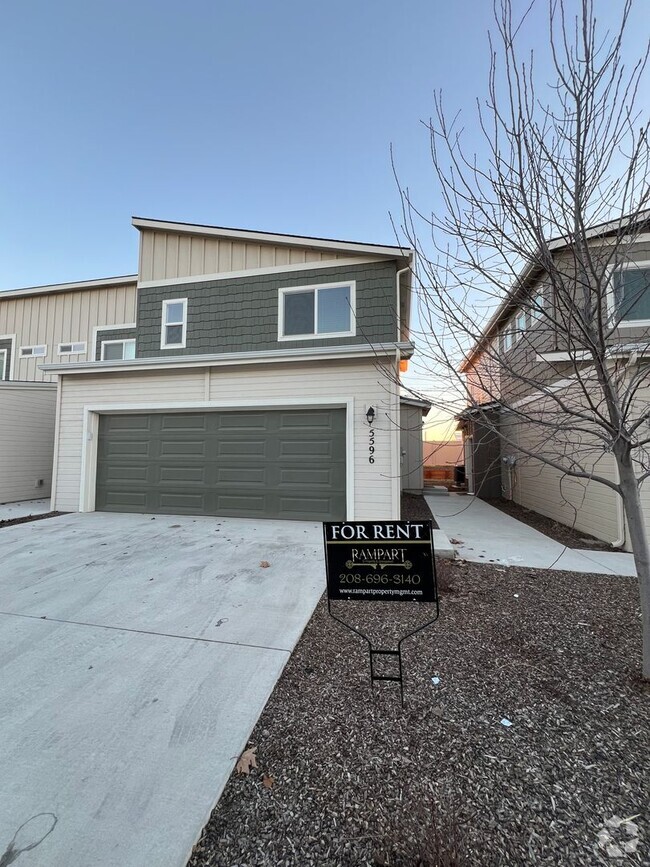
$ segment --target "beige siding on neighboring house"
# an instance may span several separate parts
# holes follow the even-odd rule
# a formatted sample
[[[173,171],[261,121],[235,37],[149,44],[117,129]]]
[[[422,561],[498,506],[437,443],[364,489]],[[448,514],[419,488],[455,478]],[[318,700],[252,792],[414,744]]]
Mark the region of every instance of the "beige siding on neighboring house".
[[[0,291],[0,337],[7,335],[16,335],[10,379],[25,381],[56,380],[53,376],[45,374],[39,369],[39,365],[45,363],[64,363],[68,361],[94,361],[93,332],[94,326],[115,325],[134,323],[136,318],[136,289],[134,284],[122,285],[3,298]],[[69,356],[58,356],[59,343],[86,342],[86,353]],[[20,346],[42,345],[47,345],[47,356],[20,358]]]
[[[353,255],[349,253],[338,253],[330,251],[257,242],[250,242],[189,234],[141,229],[139,276],[140,281],[151,281],[239,271],[243,270],[332,260]]]
[[[51,384],[9,383],[0,383],[0,502],[13,502],[50,496],[51,487],[57,387]]]
[[[511,444],[515,443],[528,451],[536,452],[548,447],[549,432],[522,422],[510,422],[502,416],[501,432],[510,442],[503,442],[502,455],[516,455],[516,464],[511,470],[506,464],[502,464],[502,477],[503,489],[507,496],[510,492],[514,501],[529,509],[609,543],[620,540],[621,533],[619,497],[615,492],[602,483],[569,477],[553,467],[527,455]],[[598,458],[594,452],[591,465],[594,473],[612,481],[616,479],[615,461],[611,454],[601,454]]]
[[[348,479],[348,486],[354,485],[354,518],[359,519],[399,518],[399,458],[397,445],[398,398],[388,380],[383,379],[376,362],[322,362],[304,364],[265,364],[234,367],[199,368],[122,374],[70,375],[63,377],[57,476],[55,490],[57,510],[79,510],[82,470],[88,473],[88,467],[82,467],[84,408],[117,405],[135,409],[157,404],[172,409],[180,404],[194,404],[197,409],[254,406],[276,407],[286,400],[286,406],[299,407],[300,400],[344,403],[351,398],[354,402],[353,480]],[[369,430],[364,416],[370,404],[376,408],[374,464],[369,462]]]

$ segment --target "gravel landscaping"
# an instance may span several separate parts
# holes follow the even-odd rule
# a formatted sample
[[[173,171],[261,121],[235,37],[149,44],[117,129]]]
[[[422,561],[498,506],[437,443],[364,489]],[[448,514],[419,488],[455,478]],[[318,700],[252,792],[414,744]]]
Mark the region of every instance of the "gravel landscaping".
[[[491,499],[486,502],[503,512],[535,529],[556,541],[572,549],[587,550],[591,549],[614,550],[608,543],[528,509],[512,501],[501,499]]]
[[[398,685],[387,683],[370,687],[366,645],[329,617],[322,599],[250,738],[258,764],[247,774],[234,772],[191,858],[190,867],[266,865],[410,865],[549,865],[650,864],[648,798],[650,759],[650,694],[640,677],[640,620],[636,582],[632,579],[444,561],[438,567],[442,591],[439,622],[405,643],[406,709],[401,709]],[[337,603],[337,613],[363,627],[386,647],[392,646],[390,638],[429,613],[413,603]]]
[[[10,519],[0,520],[0,528],[46,519],[66,514],[65,512],[54,511],[45,513],[31,515]]]
[[[437,529],[438,525],[434,517],[424,496],[415,494],[401,493],[401,519],[410,521],[429,520],[432,522],[433,528]]]

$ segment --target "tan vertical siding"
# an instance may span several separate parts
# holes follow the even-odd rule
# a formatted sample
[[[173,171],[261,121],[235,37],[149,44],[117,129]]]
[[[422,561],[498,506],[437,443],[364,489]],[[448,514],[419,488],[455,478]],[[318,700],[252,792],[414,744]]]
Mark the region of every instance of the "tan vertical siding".
[[[56,403],[56,386],[0,384],[0,502],[12,502],[50,496],[52,472]],[[43,486],[37,486],[37,481],[43,479]]]
[[[94,350],[92,343],[94,326],[115,325],[136,322],[136,289],[134,285],[122,285],[8,298],[3,299],[0,292],[0,336],[16,334],[14,362],[11,372],[11,380],[34,381],[55,379],[39,370],[39,364],[94,360]],[[86,353],[72,356],[58,356],[58,344],[67,342],[86,342]],[[47,357],[20,358],[19,346],[47,345]]]
[[[294,247],[249,241],[243,241],[196,235],[189,235],[155,230],[141,230],[139,280],[144,281],[170,279],[276,266],[287,264],[301,264],[336,259],[351,255],[299,246]]]
[[[511,445],[503,443],[503,455],[515,454],[518,462],[512,471],[502,464],[503,487],[506,492],[512,490],[513,500],[525,507],[554,520],[609,543],[618,540],[620,533],[617,494],[602,483],[569,477],[553,467],[531,457]],[[520,422],[508,422],[505,418],[502,422],[502,434],[512,442],[533,453],[548,446],[540,444],[540,439],[548,439],[548,431]],[[616,479],[615,461],[611,454],[603,454],[591,464],[591,471],[611,481]]]

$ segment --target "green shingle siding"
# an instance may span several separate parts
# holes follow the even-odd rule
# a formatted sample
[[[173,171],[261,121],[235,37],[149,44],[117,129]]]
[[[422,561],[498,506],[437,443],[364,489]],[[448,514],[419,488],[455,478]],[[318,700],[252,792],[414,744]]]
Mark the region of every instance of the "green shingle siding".
[[[394,341],[396,337],[395,306],[396,262],[380,263],[245,277],[235,279],[182,284],[177,286],[147,287],[138,289],[137,357],[199,354],[333,346]],[[278,341],[278,289],[286,287],[339,283],[347,280],[356,281],[356,336],[324,339]],[[162,300],[188,297],[188,315],[186,348],[160,350]]]
[[[101,360],[101,345],[102,341],[122,340],[132,339],[136,338],[136,329],[132,328],[118,329],[108,328],[105,330],[98,330],[96,339],[95,352],[95,360]]]

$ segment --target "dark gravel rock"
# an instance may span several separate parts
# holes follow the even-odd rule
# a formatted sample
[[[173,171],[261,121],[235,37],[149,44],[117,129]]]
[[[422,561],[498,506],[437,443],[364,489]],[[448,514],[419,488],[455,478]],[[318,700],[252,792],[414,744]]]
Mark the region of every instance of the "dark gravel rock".
[[[439,528],[425,498],[421,495],[401,493],[401,519],[406,521],[429,520],[432,522],[434,528]]]
[[[66,514],[66,512],[53,511],[46,513],[20,517],[12,519],[0,520],[0,528],[20,524],[46,519]]]
[[[511,501],[503,499],[493,499],[486,502],[516,519],[532,527],[545,535],[570,548],[577,549],[592,549],[615,550],[605,542],[585,533],[560,523]]]
[[[189,862],[190,867],[268,865],[356,865],[473,865],[545,865],[649,864],[648,772],[650,768],[650,696],[640,677],[640,621],[637,583],[633,579],[443,561],[438,565],[443,592],[439,622],[404,644],[407,708],[401,709],[398,686],[386,683],[370,688],[367,649],[363,642],[330,618],[322,599],[250,737],[260,766],[248,776],[233,774]],[[385,647],[428,611],[408,603],[339,603],[338,613],[361,626]],[[639,853],[614,862],[597,848],[596,835],[611,816],[636,816],[640,837]]]

